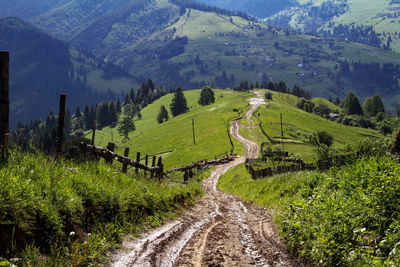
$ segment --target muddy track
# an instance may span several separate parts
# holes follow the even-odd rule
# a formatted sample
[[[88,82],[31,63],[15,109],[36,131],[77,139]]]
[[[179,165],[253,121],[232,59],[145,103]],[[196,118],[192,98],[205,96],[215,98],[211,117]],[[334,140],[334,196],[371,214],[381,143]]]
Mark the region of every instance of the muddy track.
[[[138,266],[142,267],[151,266],[169,267],[176,266],[301,266],[301,263],[291,258],[281,241],[266,209],[252,205],[244,204],[236,197],[217,190],[217,183],[219,178],[232,167],[244,163],[246,157],[251,158],[257,158],[259,154],[259,146],[255,143],[244,138],[239,133],[239,129],[243,127],[237,120],[231,123],[231,135],[245,146],[245,155],[230,163],[217,167],[211,175],[203,182],[203,188],[205,195],[195,206],[186,211],[183,216],[159,228],[144,234],[137,240],[124,242],[122,249],[112,257],[111,266]],[[245,116],[253,127],[251,117],[253,113],[264,101],[261,93],[257,93],[257,97],[250,99],[251,107]]]

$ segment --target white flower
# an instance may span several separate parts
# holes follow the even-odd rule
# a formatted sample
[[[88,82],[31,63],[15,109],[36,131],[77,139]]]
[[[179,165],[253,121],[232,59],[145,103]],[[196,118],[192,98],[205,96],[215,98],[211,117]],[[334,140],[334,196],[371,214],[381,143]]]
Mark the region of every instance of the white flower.
[[[69,235],[72,237],[75,236],[75,232],[73,231],[71,231]]]

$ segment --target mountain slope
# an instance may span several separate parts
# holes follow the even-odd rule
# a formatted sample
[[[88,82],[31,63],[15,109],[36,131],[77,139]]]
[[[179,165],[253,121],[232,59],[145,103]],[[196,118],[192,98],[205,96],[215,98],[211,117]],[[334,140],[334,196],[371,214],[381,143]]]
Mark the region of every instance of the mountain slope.
[[[11,123],[14,127],[19,120],[25,121],[42,117],[48,113],[50,109],[56,110],[60,93],[67,93],[70,108],[83,104],[96,102],[110,97],[108,89],[120,92],[127,90],[136,83],[132,78],[117,67],[103,62],[89,55],[72,48],[67,44],[45,34],[33,26],[15,18],[0,19],[0,50],[10,50],[10,65]]]
[[[0,7],[1,5],[0,13],[0,17],[8,17],[13,16],[18,17],[24,19],[29,19],[39,15],[59,6],[69,1],[70,0],[15,0],[11,1],[7,0],[0,0]]]
[[[67,38],[75,46],[91,52],[105,61],[118,65],[127,71],[139,81],[146,80],[150,77],[158,84],[171,88],[181,85],[187,88],[199,88],[207,84],[220,88],[231,87],[243,80],[263,82],[285,80],[290,87],[297,84],[312,92],[315,96],[334,97],[344,97],[349,90],[354,91],[362,98],[378,93],[383,96],[389,109],[397,103],[400,91],[399,78],[396,65],[400,62],[399,54],[365,45],[336,40],[332,38],[319,38],[295,33],[255,22],[244,15],[231,13],[191,1],[175,0],[137,0],[128,5],[123,1],[112,1],[104,0],[95,3],[91,1],[78,5],[76,0],[72,0],[42,15],[43,30]],[[100,12],[102,6],[112,5],[111,12]],[[328,6],[322,10],[331,17],[332,13]],[[87,19],[81,20],[87,12],[90,12]],[[70,23],[75,18],[80,22],[76,24]],[[309,9],[317,13],[319,9]]]
[[[251,15],[256,17],[263,18],[273,15],[287,8],[297,4],[296,0],[245,0],[238,1],[236,0],[200,0],[200,1],[209,5],[215,6],[226,9],[245,12]]]
[[[400,21],[400,2],[395,0],[311,0],[298,0],[298,4],[287,8],[272,16],[266,19],[268,23],[305,32],[318,32],[322,30],[331,30],[336,26],[342,25],[353,26],[372,26],[375,31],[380,34],[382,44],[386,45],[390,35],[392,41],[391,48],[400,52],[400,37],[398,33]]]

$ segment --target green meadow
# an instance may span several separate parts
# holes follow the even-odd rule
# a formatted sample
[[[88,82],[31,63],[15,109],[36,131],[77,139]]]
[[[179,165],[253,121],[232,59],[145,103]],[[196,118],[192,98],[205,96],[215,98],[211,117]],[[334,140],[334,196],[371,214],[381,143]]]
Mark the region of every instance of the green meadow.
[[[141,156],[150,155],[162,156],[166,170],[176,167],[184,166],[196,161],[218,157],[231,151],[231,145],[228,136],[227,128],[228,122],[240,116],[247,110],[248,102],[246,101],[253,93],[240,93],[232,91],[222,90],[214,90],[216,100],[214,104],[202,107],[197,103],[200,95],[200,90],[184,91],[190,112],[172,118],[169,108],[173,95],[169,94],[149,105],[141,111],[142,117],[140,120],[135,120],[136,130],[129,135],[129,140],[124,142],[123,137],[118,134],[117,127],[107,127],[96,132],[96,145],[104,147],[111,141],[116,142],[117,152],[123,154],[124,148],[129,146],[131,153],[131,158],[136,159],[136,152],[141,152]],[[156,121],[156,117],[160,109],[161,105],[165,106],[169,113],[169,121],[160,124]],[[243,153],[243,149],[239,142],[234,140],[234,153],[240,154]],[[192,120],[194,120],[196,145],[193,141],[193,135]],[[90,138],[91,132],[86,136]]]
[[[318,158],[316,151],[317,147],[310,144],[309,139],[312,134],[318,131],[326,131],[334,136],[334,142],[332,147],[335,151],[345,153],[349,151],[361,140],[365,138],[384,138],[378,131],[354,127],[346,126],[323,118],[314,114],[308,113],[296,107],[299,98],[292,95],[276,92],[272,92],[273,96],[266,105],[259,107],[253,115],[258,117],[256,124],[260,121],[265,132],[273,139],[277,141],[283,141],[283,144],[277,145],[268,144],[275,150],[279,150],[283,149],[289,152],[291,156],[302,159],[308,163],[315,162]],[[259,128],[253,129],[241,129],[241,133],[246,137],[257,142],[260,146],[264,142],[269,143],[269,141],[263,134]],[[323,98],[314,98],[313,103],[326,105],[334,109],[339,110],[341,109]],[[280,119],[281,113],[283,124],[283,140],[281,137],[281,123]],[[264,93],[267,90],[259,90]]]

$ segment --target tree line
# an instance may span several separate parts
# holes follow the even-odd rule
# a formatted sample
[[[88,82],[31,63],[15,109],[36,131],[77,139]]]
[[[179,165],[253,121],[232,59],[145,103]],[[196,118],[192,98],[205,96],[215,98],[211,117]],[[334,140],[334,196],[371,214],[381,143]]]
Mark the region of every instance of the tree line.
[[[133,121],[133,117],[141,118],[140,111],[149,104],[166,94],[166,90],[154,85],[153,81],[150,79],[142,85],[136,92],[133,88],[126,95],[121,105],[120,100],[103,102],[84,106],[83,113],[78,105],[73,115],[67,107],[65,117],[64,138],[67,140],[84,137],[84,131],[97,127],[101,128],[109,126],[117,126],[119,116],[123,113],[125,116],[119,124],[118,130],[121,135],[126,136],[126,128],[131,131],[135,129]],[[13,139],[18,146],[24,149],[37,149],[49,153],[53,152],[55,148],[55,142],[57,134],[58,120],[58,116],[51,110],[44,121],[38,119],[26,124],[19,122],[17,129],[13,134]],[[125,124],[125,128],[120,126]]]
[[[306,111],[345,125],[367,128],[376,129],[380,130],[384,135],[393,133],[393,128],[390,122],[385,119],[385,108],[381,98],[378,94],[371,97],[366,98],[362,106],[357,96],[353,92],[349,92],[342,103],[338,97],[333,103],[338,105],[338,109],[332,109],[325,105],[317,105],[311,101],[304,99],[300,99],[297,104],[297,107]],[[338,110],[340,106],[341,111]]]
[[[291,94],[296,96],[298,97],[302,97],[306,99],[310,99],[312,98],[312,94],[310,91],[303,89],[299,86],[298,85],[294,85],[293,89],[290,89],[284,81],[276,82],[275,83],[271,81],[267,82],[268,81],[264,81],[260,83],[258,81],[254,83],[249,83],[249,81],[245,80],[246,81],[242,81],[239,85],[234,87],[233,90],[238,91],[247,91],[255,89],[267,89],[273,91]]]

